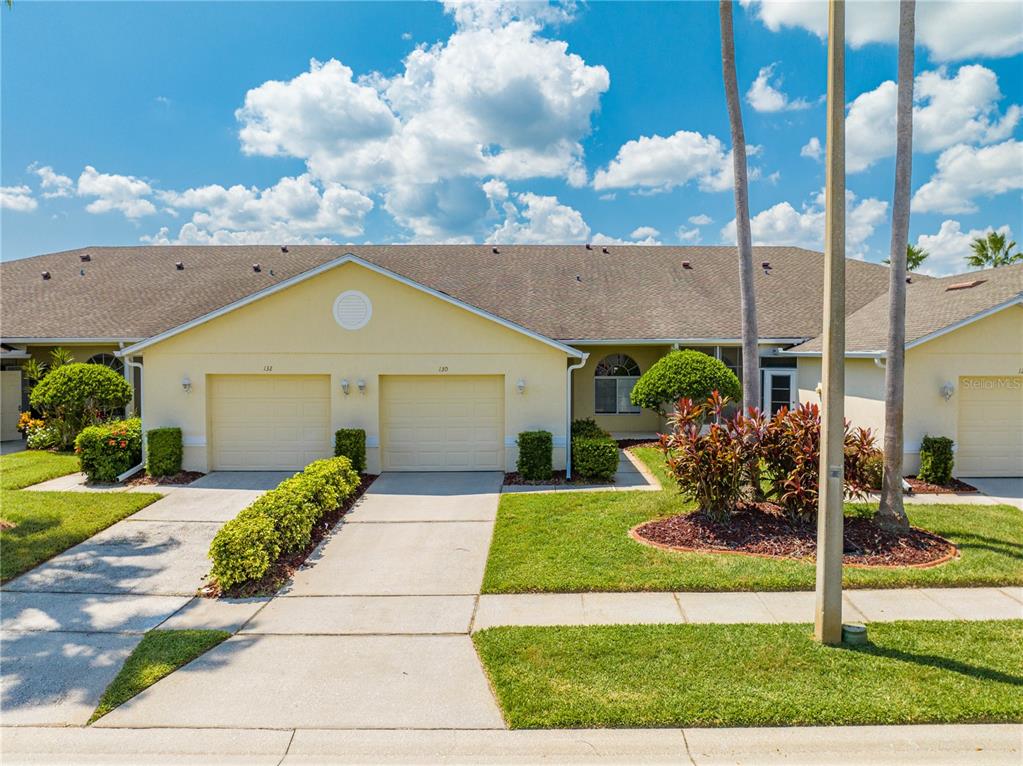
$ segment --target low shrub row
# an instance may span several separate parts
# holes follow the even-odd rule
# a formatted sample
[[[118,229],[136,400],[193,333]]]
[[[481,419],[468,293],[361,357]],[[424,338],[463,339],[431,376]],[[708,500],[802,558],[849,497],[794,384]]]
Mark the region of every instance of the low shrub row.
[[[314,527],[323,516],[339,508],[359,488],[360,478],[348,457],[336,457],[313,462],[301,472],[285,480],[277,487],[262,496],[222,527],[211,543],[209,555],[213,563],[211,574],[222,590],[262,578],[281,556],[302,551],[310,544]]]
[[[611,436],[592,419],[581,419],[573,422],[571,428],[573,473],[579,477],[587,480],[612,481],[618,465],[618,446]],[[529,431],[520,433],[517,440],[519,451],[516,467],[519,475],[524,479],[532,481],[549,481],[553,475],[553,437],[549,431]]]
[[[141,463],[141,448],[142,440],[141,421],[137,418],[120,421],[114,421],[86,427],[79,432],[75,440],[75,451],[78,456],[81,469],[91,482],[114,482],[120,474]]]

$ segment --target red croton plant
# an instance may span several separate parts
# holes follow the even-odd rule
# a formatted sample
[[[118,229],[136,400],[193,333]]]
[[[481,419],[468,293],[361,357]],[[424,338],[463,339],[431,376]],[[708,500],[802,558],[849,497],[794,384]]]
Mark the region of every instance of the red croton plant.
[[[784,408],[769,419],[753,407],[745,414],[724,415],[729,400],[715,393],[700,405],[686,398],[680,399],[669,419],[670,432],[661,436],[661,446],[665,453],[667,466],[683,493],[695,500],[703,513],[718,521],[725,521],[744,499],[752,500],[766,495],[794,520],[811,521],[817,509],[820,438],[820,413],[818,405],[805,403],[790,411]],[[852,429],[847,420],[845,428],[845,491],[847,496],[861,498],[870,490],[867,469],[868,459],[879,454],[871,431],[860,428]]]

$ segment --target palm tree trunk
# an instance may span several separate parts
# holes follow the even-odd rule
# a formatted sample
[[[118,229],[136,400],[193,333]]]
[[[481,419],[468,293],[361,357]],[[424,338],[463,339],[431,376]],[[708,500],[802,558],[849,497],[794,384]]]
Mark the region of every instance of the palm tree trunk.
[[[736,76],[733,25],[733,10],[731,0],[721,0],[719,9],[721,30],[721,50],[723,74],[733,151],[734,187],[740,282],[740,299],[742,334],[743,409],[747,412],[750,407],[760,407],[760,375],[758,349],[758,334],[753,269],[753,258],[749,212],[746,145]]]
[[[885,373],[885,412],[884,463],[881,496],[876,519],[882,526],[889,528],[908,528],[909,524],[903,505],[902,487],[904,392],[906,283],[912,154],[912,119],[914,70],[915,0],[902,0],[900,7],[898,66],[896,172],[893,205],[890,261],[889,318]]]

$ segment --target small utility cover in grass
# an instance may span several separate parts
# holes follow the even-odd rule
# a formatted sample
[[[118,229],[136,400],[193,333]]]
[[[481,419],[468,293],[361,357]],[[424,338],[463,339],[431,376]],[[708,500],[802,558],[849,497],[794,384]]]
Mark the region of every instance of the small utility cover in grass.
[[[1023,620],[975,622],[909,621],[871,624],[867,646],[829,648],[813,642],[811,625],[634,625],[575,627],[498,627],[475,634],[473,638],[511,728],[634,727],[720,727],[1011,722],[1023,721]]]
[[[108,686],[90,720],[90,724],[174,671],[230,637],[230,632],[215,630],[154,630],[147,633],[126,661],[117,676]]]

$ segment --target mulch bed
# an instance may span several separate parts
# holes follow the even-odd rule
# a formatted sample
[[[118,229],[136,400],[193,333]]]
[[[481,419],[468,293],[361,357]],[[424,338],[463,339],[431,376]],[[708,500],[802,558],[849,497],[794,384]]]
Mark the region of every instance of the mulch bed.
[[[655,546],[688,552],[727,553],[811,561],[815,560],[817,537],[816,524],[794,523],[770,502],[746,506],[736,511],[727,524],[718,523],[699,512],[650,521],[636,527],[629,533],[637,541]],[[859,517],[846,517],[844,525],[844,544],[843,565],[877,567],[927,567],[943,563],[957,555],[957,548],[945,538],[914,527],[905,532],[889,532],[876,525],[872,520]]]
[[[571,480],[566,479],[566,471],[554,471],[551,479],[541,480],[529,480],[522,478],[517,472],[505,473],[503,484],[507,486],[521,485],[532,486],[567,485],[586,485],[605,484],[610,485],[614,483],[613,481],[590,480],[577,477],[573,477]]]
[[[329,534],[361,497],[378,476],[371,474],[360,474],[360,485],[354,494],[339,508],[323,516],[313,528],[311,541],[307,549],[278,560],[260,580],[241,584],[223,591],[213,582],[200,587],[197,595],[210,598],[248,598],[260,596],[273,596],[296,572],[325,537]]]
[[[620,449],[626,449],[634,447],[649,447],[658,448],[660,445],[659,441],[646,439],[617,439],[617,444]]]
[[[913,493],[934,494],[948,494],[969,493],[979,491],[975,487],[958,479],[953,478],[950,484],[946,485],[941,485],[929,483],[918,479],[914,476],[906,476],[905,479],[912,489]]]
[[[205,473],[194,471],[182,471],[171,476],[153,477],[141,472],[135,477],[123,482],[127,486],[167,486],[186,485],[206,475]]]

